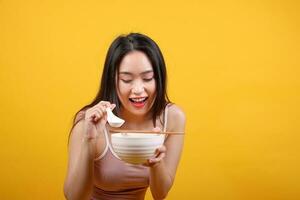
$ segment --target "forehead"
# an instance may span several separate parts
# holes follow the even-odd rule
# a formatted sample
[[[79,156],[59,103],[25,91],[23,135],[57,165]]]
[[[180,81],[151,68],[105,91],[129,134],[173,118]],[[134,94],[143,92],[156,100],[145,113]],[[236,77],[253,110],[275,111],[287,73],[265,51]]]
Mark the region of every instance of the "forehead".
[[[121,61],[119,68],[119,72],[120,72],[141,73],[145,71],[148,71],[153,70],[151,63],[149,59],[146,54],[140,51],[133,51],[125,55]]]

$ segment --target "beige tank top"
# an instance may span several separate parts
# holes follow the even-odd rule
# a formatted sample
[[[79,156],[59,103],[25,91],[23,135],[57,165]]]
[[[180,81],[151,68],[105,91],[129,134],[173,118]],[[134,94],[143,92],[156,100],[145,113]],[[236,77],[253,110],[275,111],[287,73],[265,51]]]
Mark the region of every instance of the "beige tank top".
[[[145,166],[141,165],[135,165],[126,163],[121,160],[114,152],[111,145],[109,134],[107,130],[105,130],[106,147],[102,154],[94,160],[94,186],[92,195],[91,200],[121,200],[126,199],[139,200],[143,200],[145,196],[146,191],[149,185],[149,168]],[[167,125],[167,115],[168,105],[167,105],[164,112],[164,119],[163,130],[166,131]]]

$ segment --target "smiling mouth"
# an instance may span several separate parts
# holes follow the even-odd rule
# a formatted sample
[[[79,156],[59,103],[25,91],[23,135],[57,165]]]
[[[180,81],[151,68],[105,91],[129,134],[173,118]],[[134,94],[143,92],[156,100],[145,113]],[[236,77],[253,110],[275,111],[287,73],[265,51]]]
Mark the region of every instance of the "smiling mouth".
[[[145,97],[141,98],[129,98],[129,100],[133,103],[141,103],[145,102],[148,98],[149,97]]]
[[[144,97],[142,98],[129,98],[129,99],[133,106],[137,108],[141,108],[145,106],[143,105],[145,105],[148,98],[149,97]]]

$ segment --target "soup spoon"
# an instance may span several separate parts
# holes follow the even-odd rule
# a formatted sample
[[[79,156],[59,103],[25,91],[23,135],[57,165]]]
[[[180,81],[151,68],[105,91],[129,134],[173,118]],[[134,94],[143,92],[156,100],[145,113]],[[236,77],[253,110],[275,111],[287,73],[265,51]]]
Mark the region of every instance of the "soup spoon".
[[[107,120],[110,126],[113,127],[118,127],[122,126],[125,121],[126,120],[124,120],[120,118],[115,115],[114,114],[111,110],[110,108],[106,108],[107,116]]]

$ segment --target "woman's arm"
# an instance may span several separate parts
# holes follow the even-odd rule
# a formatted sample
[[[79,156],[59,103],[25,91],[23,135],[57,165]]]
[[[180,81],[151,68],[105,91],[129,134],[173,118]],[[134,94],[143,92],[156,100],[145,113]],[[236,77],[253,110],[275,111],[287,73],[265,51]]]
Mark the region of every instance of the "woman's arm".
[[[69,145],[69,159],[68,166],[67,175],[64,186],[64,192],[66,199],[70,200],[83,199],[88,199],[91,194],[93,186],[94,164],[94,155],[95,153],[91,143],[95,142],[95,139],[90,140],[86,139],[82,136],[84,121],[82,120],[76,124],[72,131],[70,138]]]
[[[153,164],[150,163],[150,187],[152,195],[154,199],[165,199],[173,183],[183,147],[184,135],[169,135],[165,142],[164,147],[159,149],[161,155],[153,159]],[[185,116],[182,110],[175,105],[169,106],[168,121],[168,126],[167,131],[173,131],[184,132],[185,128]]]
[[[94,160],[96,156],[96,152],[102,152],[104,148],[104,138],[103,131],[105,127],[106,121],[106,108],[113,108],[116,106],[105,101],[100,101],[99,103],[91,108],[87,109],[84,115],[84,119],[78,122],[73,129],[70,136],[69,147],[69,158],[67,174],[64,186],[64,191],[65,197],[69,200],[82,200],[89,199],[91,195],[93,189],[94,171]]]

